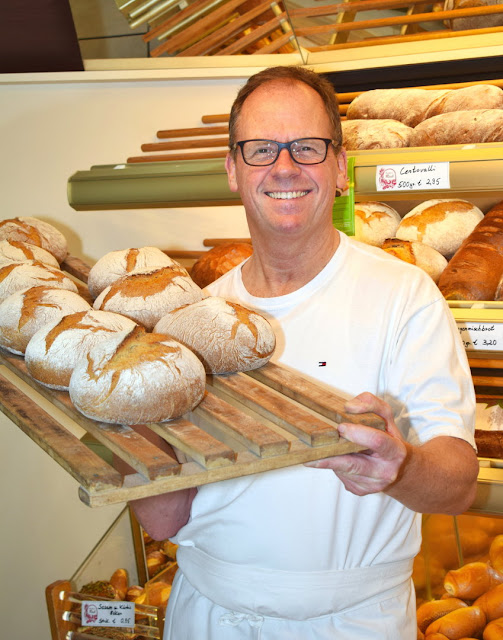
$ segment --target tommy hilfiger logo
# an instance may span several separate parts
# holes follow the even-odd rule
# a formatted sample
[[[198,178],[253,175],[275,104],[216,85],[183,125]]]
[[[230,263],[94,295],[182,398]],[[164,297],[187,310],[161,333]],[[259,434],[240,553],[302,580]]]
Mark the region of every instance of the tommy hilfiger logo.
[[[320,361],[318,364],[318,366],[323,367],[327,365],[327,362],[325,361]]]

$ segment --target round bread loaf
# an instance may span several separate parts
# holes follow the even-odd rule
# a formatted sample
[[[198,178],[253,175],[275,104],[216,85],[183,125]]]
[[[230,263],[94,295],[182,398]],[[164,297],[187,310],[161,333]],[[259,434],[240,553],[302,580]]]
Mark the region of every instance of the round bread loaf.
[[[34,286],[45,286],[53,288],[61,288],[76,292],[78,291],[76,284],[59,269],[47,266],[35,261],[21,263],[12,263],[0,268],[0,302],[4,300],[17,291],[30,288]]]
[[[141,248],[131,248],[109,252],[97,261],[90,270],[87,284],[92,297],[95,298],[108,286],[117,280],[127,275],[142,272],[149,271],[167,266],[181,266],[159,249],[155,247],[143,247]]]
[[[376,246],[381,246],[386,239],[394,237],[397,229],[401,221],[401,218],[397,211],[387,204],[378,202],[359,202],[354,205],[355,227],[355,239]]]
[[[179,266],[168,266],[153,271],[125,276],[104,289],[96,299],[94,303],[94,308],[119,313],[131,318],[145,327],[150,331],[161,317],[173,309],[201,300],[203,296],[201,289],[192,280],[185,269]]]
[[[198,302],[175,310],[165,315],[157,324],[155,328],[156,332],[169,334],[193,351],[199,357],[208,373],[220,374],[251,370],[262,366],[270,359],[275,347],[275,336],[271,326],[265,318],[253,311],[214,295]]]
[[[426,244],[418,242],[412,242],[393,238],[383,241],[382,249],[388,253],[404,261],[417,266],[426,272],[437,283],[448,262],[446,258],[436,250]]]
[[[194,264],[191,269],[190,275],[194,282],[202,289],[242,262],[254,252],[251,243],[238,242],[240,243],[227,243],[220,245],[214,247],[202,255]]]
[[[91,310],[71,314],[45,325],[34,334],[27,346],[25,352],[25,360],[28,371],[35,380],[51,388],[67,390],[72,372],[78,360],[85,356],[91,347],[99,343],[107,341],[112,336],[118,333],[122,336],[128,335],[137,325],[133,321],[118,314],[96,310]]]
[[[0,240],[0,268],[12,263],[16,263],[36,261],[49,266],[59,269],[59,263],[53,255],[44,249],[35,245],[31,245],[25,242],[13,240]]]
[[[166,335],[145,332],[144,328],[138,327],[126,334],[116,334],[92,348],[86,357],[76,364],[69,386],[70,398],[77,409],[87,417],[109,423],[132,425],[142,423],[159,422],[178,417],[194,408],[204,396],[206,378],[203,365],[190,350]]]
[[[28,343],[35,333],[45,325],[49,323],[60,319],[65,315],[92,309],[90,304],[77,293],[67,290],[40,286],[16,292],[0,303],[0,346],[9,351],[20,355],[24,354]]]
[[[17,240],[41,247],[51,253],[57,260],[59,264],[64,260],[68,252],[67,242],[65,236],[57,229],[52,225],[37,218],[33,217],[15,217],[17,218],[7,219],[0,222],[0,240]]]
[[[468,235],[472,232],[475,227],[484,217],[480,209],[468,201],[457,199],[433,199],[423,202],[415,207],[403,217],[397,230],[396,237],[402,240],[421,242],[432,247],[448,258],[454,254]]]
[[[351,120],[345,120],[341,122],[343,138],[343,145],[348,150],[359,150],[389,148],[400,148],[409,146],[409,142],[413,129],[405,124],[397,120],[387,119],[353,119]]]

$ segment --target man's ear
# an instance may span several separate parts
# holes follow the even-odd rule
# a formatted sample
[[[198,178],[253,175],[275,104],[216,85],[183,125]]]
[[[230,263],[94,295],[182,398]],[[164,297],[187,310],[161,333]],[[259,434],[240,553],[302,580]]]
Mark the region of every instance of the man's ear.
[[[235,160],[232,154],[228,153],[225,160],[225,167],[227,172],[228,178],[228,182],[231,192],[238,192],[238,187],[236,175],[236,165]]]
[[[338,173],[337,175],[336,186],[343,191],[347,189],[347,158],[346,151],[343,147],[337,156],[336,160]]]

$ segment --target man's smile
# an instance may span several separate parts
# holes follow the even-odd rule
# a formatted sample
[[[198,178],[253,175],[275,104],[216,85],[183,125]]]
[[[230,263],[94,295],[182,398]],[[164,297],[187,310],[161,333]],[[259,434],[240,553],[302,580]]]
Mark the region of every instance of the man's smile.
[[[310,193],[310,190],[305,190],[303,191],[283,191],[265,192],[267,196],[276,199],[291,199],[303,197]]]

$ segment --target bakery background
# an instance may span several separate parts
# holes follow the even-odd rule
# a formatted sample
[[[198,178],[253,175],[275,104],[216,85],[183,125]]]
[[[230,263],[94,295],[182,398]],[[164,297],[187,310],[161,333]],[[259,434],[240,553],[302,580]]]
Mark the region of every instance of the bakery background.
[[[200,126],[202,114],[226,114],[239,87],[256,70],[274,64],[308,63],[331,78],[339,90],[347,92],[382,87],[409,86],[494,79],[503,77],[501,26],[485,32],[430,39],[421,38],[420,30],[402,42],[336,48],[332,50],[227,56],[149,57],[137,34],[122,22],[119,29],[95,27],[107,22],[103,16],[117,15],[112,3],[18,2],[16,8],[5,8],[1,29],[0,126],[4,152],[0,161],[2,176],[2,219],[18,216],[37,216],[57,226],[68,238],[71,254],[92,263],[111,250],[154,243],[166,250],[204,250],[204,237],[247,237],[248,231],[241,206],[185,207],[76,211],[68,204],[67,181],[73,172],[97,165],[122,163],[146,142],[155,142],[157,130]],[[0,572],[9,578],[9,588],[2,598],[0,608],[6,634],[14,638],[50,638],[43,590],[54,580],[71,577],[79,568],[83,579],[109,576],[119,566],[135,567],[136,561],[129,537],[129,523],[114,525],[122,509],[117,506],[90,509],[78,501],[75,482],[2,414],[0,421],[3,524]],[[78,23],[78,12],[86,5],[94,19],[86,31]],[[115,541],[102,554],[95,551],[101,540],[108,541],[112,535]],[[75,434],[82,434],[80,428],[59,413],[59,417]],[[59,412],[40,397],[37,401],[49,412]],[[26,596],[32,604],[29,617],[25,615]],[[84,572],[92,559],[93,575]],[[376,30],[363,35],[376,37]],[[326,39],[313,45],[324,46]],[[120,557],[111,555],[112,547]]]

